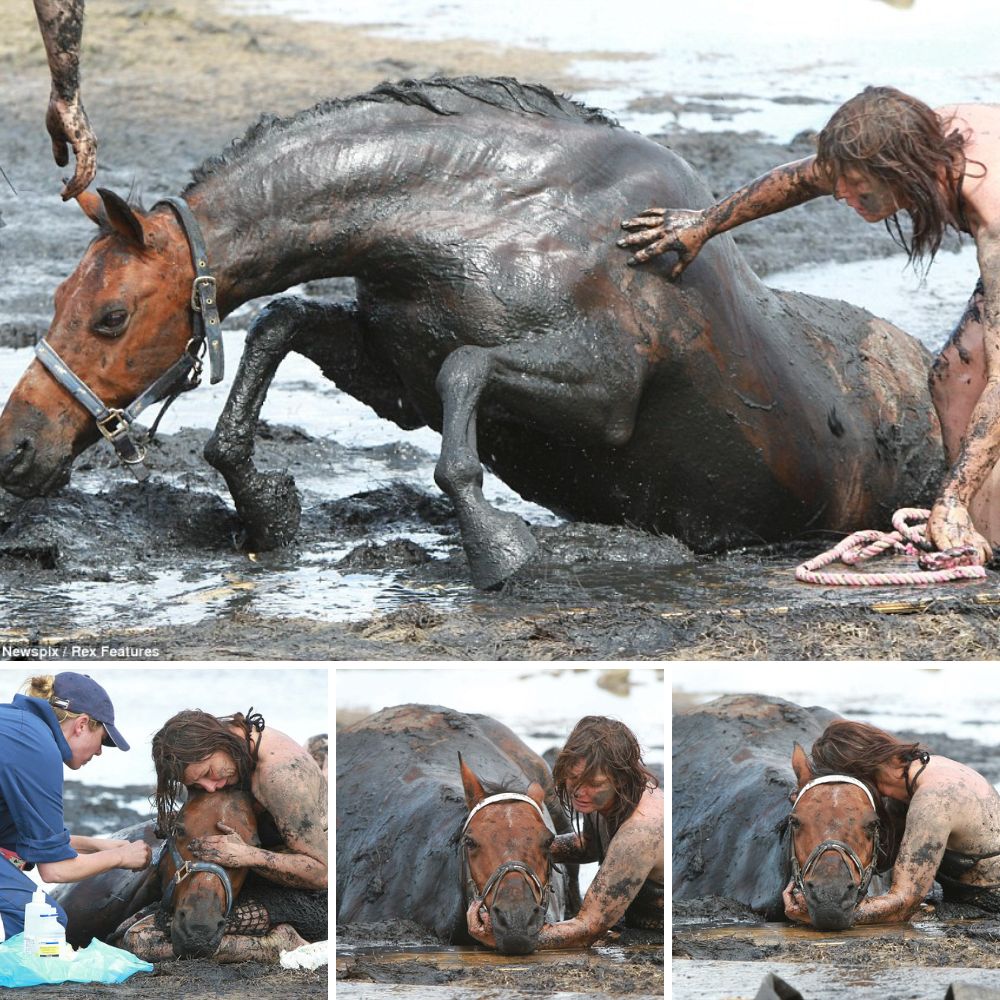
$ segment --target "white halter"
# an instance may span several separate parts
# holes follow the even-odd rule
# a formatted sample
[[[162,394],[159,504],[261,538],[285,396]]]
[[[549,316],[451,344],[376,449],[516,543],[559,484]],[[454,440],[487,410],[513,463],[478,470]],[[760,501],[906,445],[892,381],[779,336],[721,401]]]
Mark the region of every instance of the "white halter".
[[[869,788],[861,781],[851,776],[840,774],[833,774],[820,777],[813,779],[800,789],[793,805],[793,809],[805,792],[817,785],[825,783],[843,783],[852,784],[862,789],[865,793],[870,803],[873,810],[877,812],[876,806]]]
[[[463,835],[473,817],[482,809],[488,805],[502,801],[522,801],[531,805],[541,817],[547,828],[552,829],[551,821],[546,815],[535,800],[524,794],[512,792],[506,792],[491,796],[481,800],[469,813],[461,831]]]

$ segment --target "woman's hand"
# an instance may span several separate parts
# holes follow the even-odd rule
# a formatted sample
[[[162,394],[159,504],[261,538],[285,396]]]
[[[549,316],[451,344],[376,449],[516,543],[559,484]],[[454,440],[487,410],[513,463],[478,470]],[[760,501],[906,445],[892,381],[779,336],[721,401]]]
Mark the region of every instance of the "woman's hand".
[[[974,547],[980,564],[986,564],[992,557],[992,548],[986,539],[976,530],[966,507],[955,500],[938,500],[934,506],[927,524],[927,536],[940,551],[968,546]]]
[[[646,210],[642,215],[621,222],[622,228],[633,232],[617,241],[619,247],[629,249],[638,247],[628,264],[633,265],[644,263],[665,252],[676,252],[678,259],[668,274],[670,280],[677,279],[698,254],[711,235],[706,224],[706,212],[699,210],[668,210],[654,207]]]
[[[467,924],[470,935],[476,940],[489,947],[496,948],[496,941],[492,929],[488,911],[481,900],[474,900],[470,905],[467,911]]]
[[[790,880],[782,894],[784,903],[786,917],[793,922],[811,926],[811,919],[807,908],[800,892],[795,888],[794,880]]]
[[[188,847],[192,854],[200,860],[211,862],[226,867],[245,867],[253,864],[253,848],[244,841],[234,830],[220,821],[217,826],[225,835],[195,838],[190,841]]]
[[[149,844],[142,840],[133,842],[121,842],[122,846],[119,849],[121,853],[120,863],[115,867],[137,871],[142,870],[149,867],[152,862],[152,852]]]
[[[59,167],[67,166],[69,159],[69,146],[73,149],[76,160],[74,177],[67,182],[62,194],[63,201],[77,196],[93,181],[97,167],[97,141],[84,108],[77,98],[69,102],[53,91],[51,95],[46,117],[46,126],[51,138],[53,157]]]

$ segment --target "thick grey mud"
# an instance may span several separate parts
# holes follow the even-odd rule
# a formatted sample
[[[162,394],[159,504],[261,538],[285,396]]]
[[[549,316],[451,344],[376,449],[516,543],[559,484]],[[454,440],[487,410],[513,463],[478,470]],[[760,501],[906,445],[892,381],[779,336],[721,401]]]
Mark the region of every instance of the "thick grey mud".
[[[596,997],[628,997],[632,1000],[663,996],[663,932],[623,931],[588,949],[568,952],[540,952],[527,956],[502,956],[482,948],[447,946],[406,921],[389,921],[378,924],[337,926],[337,995],[379,997],[396,995],[389,984],[428,988],[427,996],[443,1000],[474,994],[499,1000],[543,994]],[[406,996],[421,996],[406,989]]]

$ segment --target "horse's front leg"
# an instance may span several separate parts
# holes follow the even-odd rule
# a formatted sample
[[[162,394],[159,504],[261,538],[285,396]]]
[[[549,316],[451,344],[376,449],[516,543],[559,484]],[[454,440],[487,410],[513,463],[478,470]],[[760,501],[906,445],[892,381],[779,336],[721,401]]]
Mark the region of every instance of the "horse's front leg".
[[[441,367],[436,384],[443,403],[442,442],[440,457],[435,470],[435,482],[454,502],[473,582],[480,589],[496,588],[532,558],[537,550],[537,544],[526,524],[514,514],[498,511],[487,503],[482,493],[483,473],[476,442],[476,412],[481,397],[494,372],[494,358],[492,350],[465,345],[452,352]]]
[[[225,478],[244,528],[248,546],[260,550],[272,549],[290,542],[299,528],[301,505],[293,477],[286,472],[262,474],[253,464],[254,439],[261,408],[278,365],[291,349],[299,325],[295,299],[279,299],[269,304],[251,325],[247,335],[243,354],[226,403],[212,436],[205,445],[204,456]]]

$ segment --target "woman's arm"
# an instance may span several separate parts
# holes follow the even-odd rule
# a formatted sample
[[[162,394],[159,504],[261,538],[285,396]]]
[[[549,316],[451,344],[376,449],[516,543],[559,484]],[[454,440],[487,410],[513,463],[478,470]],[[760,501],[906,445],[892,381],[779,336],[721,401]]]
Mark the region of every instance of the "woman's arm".
[[[552,860],[557,863],[587,863],[600,860],[598,845],[595,838],[589,835],[586,828],[582,833],[572,833],[555,836],[548,852]]]
[[[278,884],[307,889],[326,889],[328,884],[327,843],[327,785],[316,763],[303,751],[285,762],[271,764],[255,792],[257,800],[271,814],[287,850],[271,851],[247,844],[224,824],[218,824],[225,835],[191,840],[190,849],[197,858],[226,866],[250,867],[263,877]]]
[[[74,858],[53,862],[38,862],[37,869],[40,877],[47,883],[65,883],[76,882],[115,868],[141,870],[151,865],[151,847],[142,840],[133,842],[125,842],[123,846],[81,854]]]
[[[637,249],[630,263],[639,265],[668,250],[677,253],[679,259],[667,277],[676,279],[697,255],[704,243],[714,236],[756,219],[785,210],[821,196],[833,193],[833,187],[824,174],[817,169],[815,155],[774,168],[709,208],[697,210],[651,208],[638,217],[622,222],[622,227],[633,232],[617,242],[619,247]]]
[[[79,854],[88,854],[126,846],[130,842],[123,840],[115,840],[78,835],[70,835],[70,846]]]
[[[985,291],[985,306],[982,320],[987,381],[970,417],[960,453],[943,486],[941,495],[936,501],[928,523],[929,537],[940,550],[969,545],[975,547],[980,562],[985,563],[993,556],[990,544],[975,530],[968,512],[969,505],[1000,460],[1000,220],[996,220],[991,227],[981,227],[976,237],[980,269]]]

